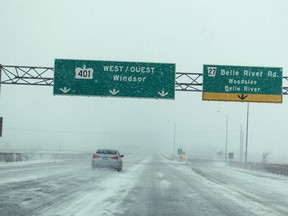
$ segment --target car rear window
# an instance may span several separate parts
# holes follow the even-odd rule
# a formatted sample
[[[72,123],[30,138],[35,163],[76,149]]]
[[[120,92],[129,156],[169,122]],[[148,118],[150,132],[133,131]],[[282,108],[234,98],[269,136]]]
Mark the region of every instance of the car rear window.
[[[95,153],[102,154],[107,154],[116,155],[117,153],[117,151],[113,150],[97,150],[97,152]]]

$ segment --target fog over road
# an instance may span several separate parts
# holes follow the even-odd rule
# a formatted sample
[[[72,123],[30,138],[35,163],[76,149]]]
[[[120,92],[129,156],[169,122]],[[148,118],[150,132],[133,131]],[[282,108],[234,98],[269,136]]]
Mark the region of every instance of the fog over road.
[[[212,216],[233,215],[237,216],[270,215],[288,215],[288,178],[267,173],[250,171],[224,166],[224,162],[198,161],[191,161],[185,162],[173,161],[160,155],[149,155],[129,154],[123,158],[124,164],[122,172],[107,169],[91,170],[90,159],[75,161],[60,161],[21,166],[0,166],[0,216],[29,216],[33,215],[51,216],[76,215],[80,216],[99,215],[179,215]]]

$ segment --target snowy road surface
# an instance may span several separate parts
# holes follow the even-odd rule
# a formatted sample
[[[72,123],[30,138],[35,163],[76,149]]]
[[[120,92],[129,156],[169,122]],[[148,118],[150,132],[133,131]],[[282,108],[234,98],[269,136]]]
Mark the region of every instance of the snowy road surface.
[[[21,166],[0,166],[0,216],[98,216],[123,215],[127,216],[148,215],[171,215],[220,216],[224,215],[231,216],[252,216],[256,215],[267,216],[288,215],[288,178],[267,173],[250,171],[223,166],[223,162],[196,161],[182,162],[175,162],[158,155],[141,156],[137,155],[125,155],[124,160],[123,172],[106,169],[92,170],[90,166],[90,160],[86,160],[69,162],[43,163]]]

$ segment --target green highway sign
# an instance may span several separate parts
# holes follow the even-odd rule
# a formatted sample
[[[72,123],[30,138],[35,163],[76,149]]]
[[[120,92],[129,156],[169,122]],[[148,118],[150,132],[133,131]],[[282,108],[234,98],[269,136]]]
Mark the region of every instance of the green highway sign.
[[[203,86],[202,99],[205,100],[228,101],[257,102],[263,102],[282,103],[282,68],[276,67],[260,67],[238,66],[212,65],[203,65]]]
[[[175,99],[175,64],[159,63],[126,62],[110,61],[73,60],[61,59],[55,59],[54,72],[54,95],[71,95],[94,96],[117,97],[126,97],[168,99]]]

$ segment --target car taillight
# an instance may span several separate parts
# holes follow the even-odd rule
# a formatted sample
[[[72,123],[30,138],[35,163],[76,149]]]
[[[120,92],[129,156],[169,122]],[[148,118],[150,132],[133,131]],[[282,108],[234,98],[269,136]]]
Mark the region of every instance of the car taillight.
[[[117,159],[118,161],[119,157],[120,156],[114,156],[110,157],[113,159]]]
[[[95,154],[93,154],[93,158],[99,158],[101,157]]]

